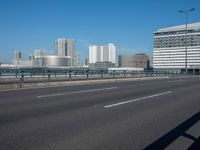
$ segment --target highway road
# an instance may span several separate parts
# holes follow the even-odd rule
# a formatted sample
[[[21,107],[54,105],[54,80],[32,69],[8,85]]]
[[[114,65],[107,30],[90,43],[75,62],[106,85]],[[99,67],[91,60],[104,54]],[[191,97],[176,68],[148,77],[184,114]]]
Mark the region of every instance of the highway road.
[[[200,77],[174,77],[174,78],[139,81],[128,81],[98,84],[70,86],[52,87],[45,88],[4,91],[0,91],[0,150],[122,150],[157,149],[200,149]]]

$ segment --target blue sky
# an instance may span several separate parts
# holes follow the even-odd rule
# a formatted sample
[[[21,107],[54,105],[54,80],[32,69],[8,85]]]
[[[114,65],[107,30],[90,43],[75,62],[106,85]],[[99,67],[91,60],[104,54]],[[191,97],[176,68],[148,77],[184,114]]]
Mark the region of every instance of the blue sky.
[[[200,22],[200,0],[0,0],[0,51],[0,61],[4,63],[11,63],[11,60],[14,56],[14,51],[19,50],[23,53],[23,58],[28,58],[28,56],[34,52],[34,49],[44,49],[47,54],[53,54],[54,44],[54,40],[60,37],[71,38],[76,40],[76,49],[81,55],[82,62],[88,55],[88,44],[100,44],[104,45],[110,43],[114,43],[117,47],[117,54],[132,54],[142,52],[152,55],[153,43],[153,33],[156,29],[185,23],[185,18],[183,14],[177,12],[178,10],[183,9],[196,8],[196,10],[189,15],[189,23]]]

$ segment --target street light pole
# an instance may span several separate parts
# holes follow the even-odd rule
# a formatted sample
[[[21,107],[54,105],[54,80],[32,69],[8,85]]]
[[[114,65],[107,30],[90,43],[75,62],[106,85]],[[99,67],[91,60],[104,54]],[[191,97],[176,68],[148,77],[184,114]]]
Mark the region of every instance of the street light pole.
[[[177,12],[184,13],[186,18],[184,19],[186,19],[185,32],[185,69],[186,75],[188,73],[187,62],[187,43],[188,37],[187,39],[188,29],[188,14],[196,9],[194,8],[186,10],[181,10]]]

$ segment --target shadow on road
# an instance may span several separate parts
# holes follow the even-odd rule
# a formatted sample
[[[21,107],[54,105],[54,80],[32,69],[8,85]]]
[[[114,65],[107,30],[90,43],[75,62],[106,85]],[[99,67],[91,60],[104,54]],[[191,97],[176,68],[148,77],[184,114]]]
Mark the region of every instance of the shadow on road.
[[[166,148],[177,139],[181,136],[185,136],[183,137],[188,138],[194,141],[189,147],[188,150],[199,150],[200,148],[200,136],[197,138],[191,135],[186,133],[187,130],[197,123],[200,119],[200,112],[198,112],[190,118],[185,121],[169,132],[151,144],[147,146],[144,150],[161,149],[165,149]]]

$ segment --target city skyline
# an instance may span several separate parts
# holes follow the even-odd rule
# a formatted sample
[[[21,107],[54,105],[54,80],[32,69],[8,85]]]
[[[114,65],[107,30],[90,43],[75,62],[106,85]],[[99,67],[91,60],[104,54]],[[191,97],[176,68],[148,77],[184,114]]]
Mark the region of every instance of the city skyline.
[[[53,41],[60,37],[64,37],[76,40],[76,50],[81,56],[81,63],[88,55],[88,46],[91,44],[104,45],[111,42],[116,44],[117,48],[117,54],[131,54],[143,52],[152,55],[153,51],[153,32],[158,28],[164,28],[170,26],[180,25],[186,23],[183,14],[178,13],[178,10],[190,8],[195,8],[197,9],[188,16],[188,23],[199,22],[200,18],[199,8],[200,4],[198,0],[189,1],[185,0],[181,2],[177,0],[164,2],[149,0],[151,1],[132,1],[128,0],[124,1],[120,0],[114,3],[111,1],[92,1],[88,0],[84,1],[67,2],[63,0],[53,1],[54,0],[48,1],[31,0],[27,1],[23,0],[9,0],[1,2],[0,8],[0,17],[2,18],[2,22],[0,25],[1,40],[0,51],[0,61],[4,63],[10,63],[14,56],[13,51],[20,51],[23,53],[23,57],[28,57],[31,52],[35,49],[43,49],[47,54],[51,54],[54,50]]]

